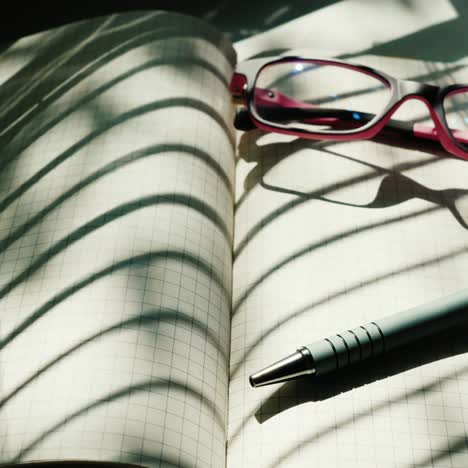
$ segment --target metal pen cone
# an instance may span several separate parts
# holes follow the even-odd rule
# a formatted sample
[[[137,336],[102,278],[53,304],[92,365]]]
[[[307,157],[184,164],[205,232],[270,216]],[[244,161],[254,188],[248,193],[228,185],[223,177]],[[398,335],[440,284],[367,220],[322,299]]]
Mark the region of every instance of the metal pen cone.
[[[257,387],[288,380],[294,377],[310,374],[315,372],[312,357],[309,352],[305,353],[302,347],[301,349],[289,356],[251,375],[249,379],[251,386]]]

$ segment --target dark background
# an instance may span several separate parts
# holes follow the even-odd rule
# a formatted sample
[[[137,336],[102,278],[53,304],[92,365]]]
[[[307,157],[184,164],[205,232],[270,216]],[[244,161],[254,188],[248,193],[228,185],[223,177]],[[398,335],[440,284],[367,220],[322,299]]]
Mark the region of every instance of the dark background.
[[[33,3],[22,0],[11,1],[4,5],[0,14],[0,40],[12,40],[22,36],[78,20],[118,12],[132,10],[163,10],[174,11],[204,18],[226,33],[234,41],[250,35],[286,22],[310,12],[335,3],[340,0],[291,0],[287,3],[283,0],[271,0],[264,2],[253,0],[119,0],[110,1],[96,0],[88,3],[72,2],[55,3],[61,0],[44,0]],[[274,19],[265,24],[265,18],[274,16]]]
[[[236,41],[252,36],[313,12],[341,2],[343,0],[269,0],[265,2],[253,0],[97,0],[87,3],[71,2],[54,4],[60,0],[41,0],[29,3],[25,0],[7,1],[3,1],[0,16],[0,42],[8,43],[22,36],[82,19],[129,10],[163,10],[174,11],[204,18],[218,29],[224,32],[231,41]],[[468,57],[468,0],[444,0],[445,7],[453,9],[455,16],[448,20],[441,18],[440,21],[434,20],[429,26],[383,43],[370,44],[370,48],[358,52],[379,55],[386,55],[446,62]],[[421,3],[413,0],[387,0],[407,10],[409,17],[416,14],[415,5],[421,7]],[[392,20],[383,14],[380,18],[373,15],[368,19],[372,24],[384,28],[392,28]],[[343,48],[347,51],[347,37],[343,34]],[[314,44],[313,30],[310,45]],[[427,1],[428,8],[433,2]]]
[[[80,2],[65,2],[46,0],[34,2],[22,0],[8,1],[8,8],[3,7],[3,11],[0,15],[1,35],[2,39],[14,39],[21,36],[64,24],[69,22],[91,17],[127,10],[150,9],[178,10],[199,16],[209,10],[209,5],[215,4],[216,0],[172,0],[151,0],[123,0],[107,1],[97,0],[88,3]]]

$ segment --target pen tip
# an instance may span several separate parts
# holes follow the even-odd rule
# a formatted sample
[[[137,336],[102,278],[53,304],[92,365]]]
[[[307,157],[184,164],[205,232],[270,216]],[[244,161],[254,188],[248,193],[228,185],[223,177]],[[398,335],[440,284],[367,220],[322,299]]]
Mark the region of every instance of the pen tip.
[[[298,376],[309,374],[314,372],[314,370],[311,366],[310,358],[299,351],[253,374],[249,377],[249,381],[252,387],[258,387],[269,384],[282,382]]]
[[[256,387],[255,380],[254,382],[253,376],[252,374],[249,378],[250,385],[253,387]]]

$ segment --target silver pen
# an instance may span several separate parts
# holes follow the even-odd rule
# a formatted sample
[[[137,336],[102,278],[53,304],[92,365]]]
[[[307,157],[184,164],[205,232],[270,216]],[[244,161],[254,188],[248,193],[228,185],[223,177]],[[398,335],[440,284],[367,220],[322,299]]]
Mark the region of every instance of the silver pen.
[[[468,322],[468,290],[467,290],[421,306],[380,319],[359,327],[329,337],[301,347],[294,353],[272,364],[250,376],[250,384],[255,387],[276,383],[311,374],[319,376],[382,354],[389,351],[461,325]]]

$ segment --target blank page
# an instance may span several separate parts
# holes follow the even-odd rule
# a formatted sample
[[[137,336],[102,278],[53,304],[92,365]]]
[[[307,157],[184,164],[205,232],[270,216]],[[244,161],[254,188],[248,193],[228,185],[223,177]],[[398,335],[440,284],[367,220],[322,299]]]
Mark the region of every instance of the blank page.
[[[159,12],[115,15],[81,22],[19,41],[0,55],[1,136],[0,233],[1,372],[0,445],[1,462],[82,459],[143,463],[147,466],[224,466],[231,289],[232,207],[234,166],[231,104],[227,87],[235,54],[223,37],[197,20]]]
[[[254,372],[294,352],[298,347],[393,313],[414,307],[465,288],[468,271],[468,162],[452,158],[436,143],[395,136],[374,141],[334,142],[309,141],[254,131],[242,135],[238,155],[233,278],[233,300],[229,406],[229,467],[411,467],[467,466],[466,423],[468,416],[468,364],[465,337],[455,337],[404,353],[319,379],[310,378],[259,388],[250,388],[248,377]],[[413,62],[391,58],[355,57],[355,63],[365,63],[399,77],[444,84],[467,81],[466,65]],[[407,102],[394,117],[415,122],[428,121],[428,110],[421,102]],[[364,99],[373,89],[363,90]]]

